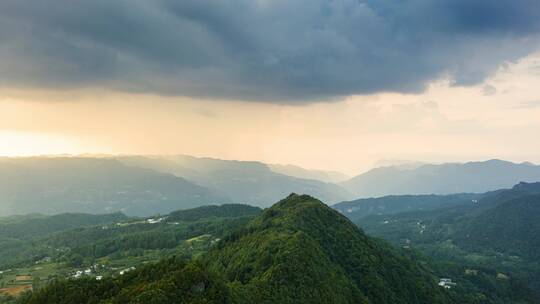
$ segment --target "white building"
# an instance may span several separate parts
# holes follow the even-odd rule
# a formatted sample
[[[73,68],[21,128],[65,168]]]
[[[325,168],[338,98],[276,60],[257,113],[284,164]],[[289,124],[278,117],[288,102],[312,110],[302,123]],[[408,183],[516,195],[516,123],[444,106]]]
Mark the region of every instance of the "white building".
[[[79,278],[83,275],[83,271],[79,270],[77,270],[73,276],[73,278]]]
[[[437,284],[440,286],[446,289],[450,289],[458,284],[454,283],[453,283],[451,279],[445,278],[441,278],[439,283]]]
[[[161,222],[162,220],[163,222],[163,218],[158,218],[156,219],[148,219],[146,220],[148,224],[156,224]]]
[[[127,268],[123,270],[122,270],[118,273],[121,275],[123,275],[128,272],[137,269],[134,267],[131,267]]]

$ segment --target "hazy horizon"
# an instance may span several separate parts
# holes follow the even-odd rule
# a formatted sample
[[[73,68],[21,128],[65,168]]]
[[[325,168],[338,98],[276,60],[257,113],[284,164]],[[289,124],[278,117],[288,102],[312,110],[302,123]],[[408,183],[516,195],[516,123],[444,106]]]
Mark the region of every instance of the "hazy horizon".
[[[0,155],[79,154],[181,154],[228,159],[251,160],[358,174],[385,159],[437,162],[449,162],[494,159],[540,162],[540,141],[536,140],[540,126],[540,25],[536,3],[482,3],[475,5],[465,2],[450,4],[415,1],[408,3],[368,1],[364,3],[351,1],[239,2],[229,5],[212,5],[208,2],[152,3],[141,1],[104,6],[88,2],[75,7],[57,2],[50,10],[26,1],[6,1],[1,4],[0,89]],[[236,9],[248,12],[240,17]],[[290,12],[299,12],[294,19]]]
[[[388,159],[382,159],[375,161],[372,165],[358,171],[345,172],[333,169],[312,167],[306,167],[292,163],[271,163],[255,159],[245,159],[223,158],[201,155],[173,154],[135,154],[89,153],[74,154],[66,153],[61,154],[9,155],[0,155],[0,158],[22,159],[27,158],[106,158],[139,157],[147,157],[154,158],[176,156],[187,156],[202,159],[207,159],[228,161],[251,162],[259,162],[267,165],[292,166],[312,171],[316,171],[333,172],[338,173],[350,178],[369,172],[370,170],[385,167],[396,167],[409,168],[412,164],[413,168],[423,165],[461,164],[469,163],[482,162],[497,160],[519,164],[525,163],[538,166],[537,162],[526,160],[513,160],[497,158],[454,160],[428,161],[416,160]]]

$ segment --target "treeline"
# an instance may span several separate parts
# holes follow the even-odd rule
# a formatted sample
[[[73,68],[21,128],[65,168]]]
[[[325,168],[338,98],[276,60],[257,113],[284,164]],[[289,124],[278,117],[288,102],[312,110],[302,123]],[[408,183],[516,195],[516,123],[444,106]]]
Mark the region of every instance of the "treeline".
[[[225,204],[220,206],[206,206],[185,210],[171,212],[167,218],[168,221],[196,221],[205,218],[210,218],[215,217],[217,218],[234,217],[255,216],[261,212],[260,208],[247,205],[237,204]]]
[[[42,216],[16,217],[12,220],[8,221],[4,223],[0,222],[0,237],[6,237],[18,239],[33,239],[56,232],[82,227],[86,227],[117,222],[125,220],[129,218],[121,213],[106,214],[98,215],[86,214],[67,213],[63,214],[50,216]]]

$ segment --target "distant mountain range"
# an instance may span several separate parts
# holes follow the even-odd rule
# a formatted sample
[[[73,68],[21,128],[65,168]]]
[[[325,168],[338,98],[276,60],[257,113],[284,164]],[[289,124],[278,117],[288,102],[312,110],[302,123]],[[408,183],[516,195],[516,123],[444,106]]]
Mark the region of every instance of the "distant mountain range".
[[[398,166],[377,168],[351,179],[343,181],[347,176],[335,172],[314,170],[288,165],[271,165],[259,162],[226,160],[179,155],[175,156],[116,156],[0,158],[0,216],[7,215],[33,213],[55,214],[67,212],[106,213],[120,211],[128,215],[149,215],[213,204],[235,203],[266,207],[292,192],[312,195],[329,204],[365,197],[376,197],[393,194],[438,194],[480,192],[509,187],[520,181],[540,181],[540,167],[529,163],[518,164],[497,160],[460,164]],[[369,203],[362,206],[367,213],[386,213],[382,209],[385,205],[377,204],[377,210],[366,211]],[[413,204],[421,204],[415,198]]]
[[[173,210],[191,208],[204,205],[224,203],[231,201],[209,189],[176,176],[142,168],[127,166],[117,160],[100,158],[2,158],[0,162],[0,215],[35,213],[54,214],[69,212],[108,213],[120,211],[129,215],[145,215],[169,212]]]
[[[186,179],[204,187],[211,189],[225,196],[234,202],[264,207],[268,207],[274,202],[293,192],[309,194],[320,198],[327,203],[338,202],[352,197],[350,193],[338,185],[323,181],[324,180],[344,178],[337,173],[322,171],[312,171],[293,166],[268,165],[260,162],[223,160],[208,158],[202,158],[181,155],[177,156],[136,156],[115,158],[126,165],[141,167],[172,174]]]
[[[314,179],[300,178],[279,173],[277,171],[293,171],[296,176],[317,177],[322,179],[341,178],[337,173],[326,173],[322,171],[312,171],[292,166],[270,166],[260,162],[234,161],[191,157],[181,156],[68,157],[0,158],[0,216],[33,213],[55,214],[68,212],[107,213],[120,211],[128,215],[150,215],[169,212],[173,210],[193,208],[198,206],[234,202],[266,207],[292,192],[307,193],[321,197],[324,201],[332,203],[351,198],[350,194],[340,186]]]
[[[527,182],[533,182],[540,181],[540,166],[529,163],[522,163],[518,164],[500,160],[490,160],[481,162],[435,164],[416,165],[411,167],[405,166],[393,166],[376,168],[339,184],[358,198],[377,197],[388,195],[422,194],[479,193],[509,187],[522,181]]]

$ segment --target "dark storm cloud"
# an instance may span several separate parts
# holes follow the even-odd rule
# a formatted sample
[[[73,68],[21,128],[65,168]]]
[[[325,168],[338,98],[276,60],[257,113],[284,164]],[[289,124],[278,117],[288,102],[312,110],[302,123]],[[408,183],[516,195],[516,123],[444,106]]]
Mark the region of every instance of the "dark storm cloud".
[[[117,90],[215,98],[293,102],[330,99],[351,94],[364,94],[383,91],[420,92],[428,81],[448,76],[458,85],[476,84],[494,72],[502,63],[520,58],[537,49],[540,29],[540,0],[333,0],[177,0],[115,0],[78,1],[74,0],[1,0],[0,5],[0,86],[9,87],[33,86],[52,88],[106,87]]]

